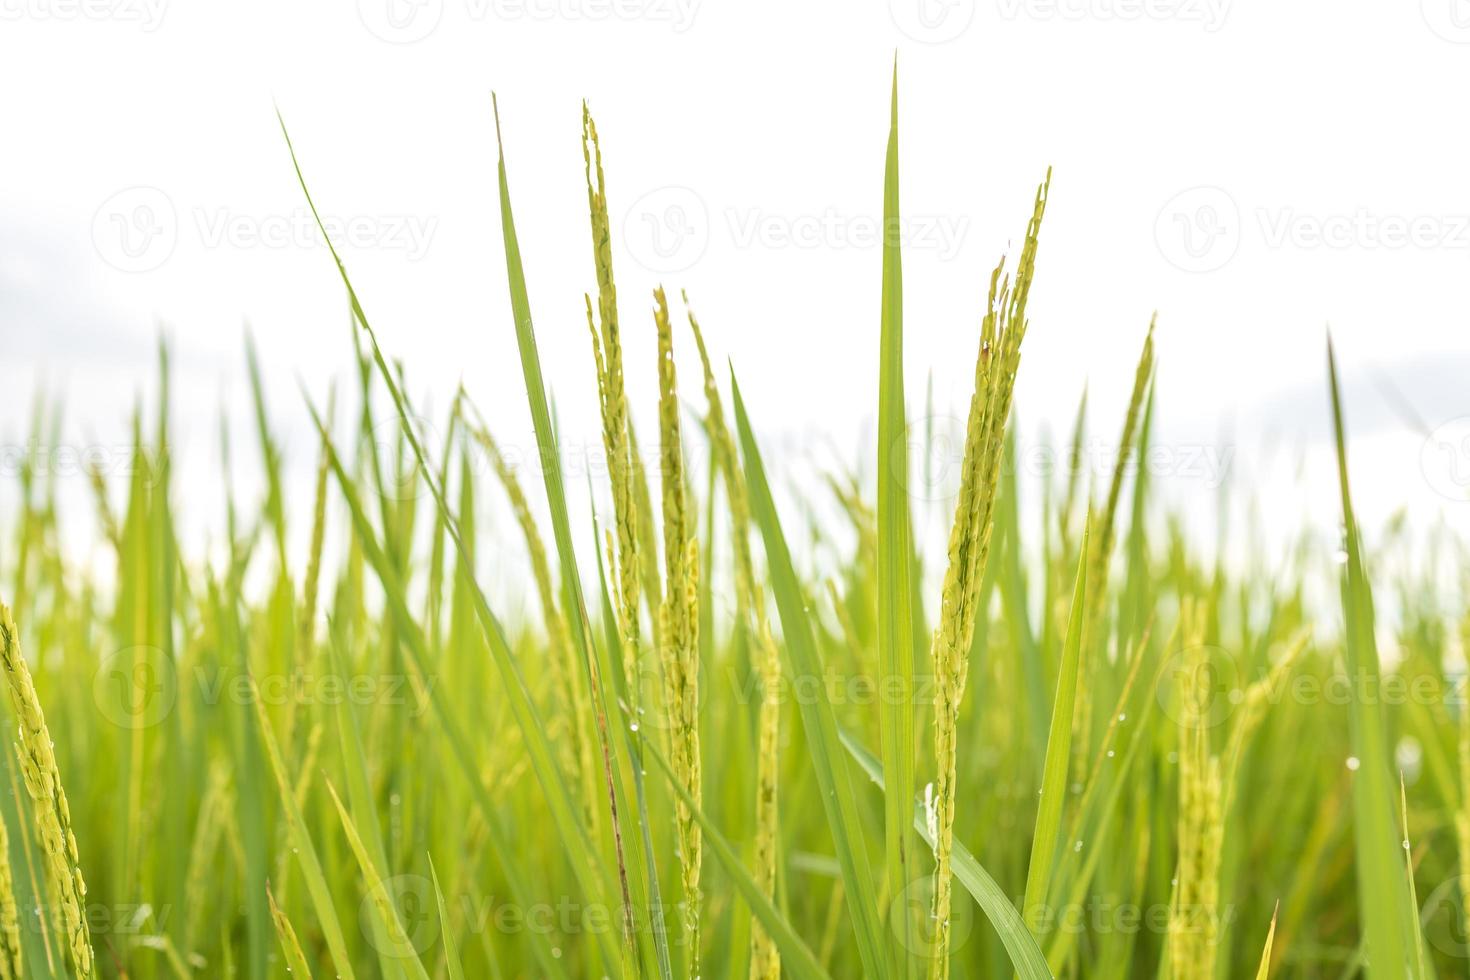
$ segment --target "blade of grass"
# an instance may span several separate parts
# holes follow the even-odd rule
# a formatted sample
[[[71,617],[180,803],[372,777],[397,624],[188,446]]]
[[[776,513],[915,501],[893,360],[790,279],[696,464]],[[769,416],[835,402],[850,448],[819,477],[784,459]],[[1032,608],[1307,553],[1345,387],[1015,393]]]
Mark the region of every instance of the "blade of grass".
[[[377,919],[377,935],[386,938],[389,947],[384,956],[398,963],[413,980],[428,980],[428,975],[396,908],[392,891],[368,850],[353,819],[329,780],[326,787],[339,816],[350,847],[365,881],[370,900],[368,904]]]
[[[349,980],[355,977],[351,959],[333,899],[316,850],[296,801],[280,750],[264,710],[258,689],[251,698],[261,739],[265,747],[269,766],[277,784],[288,830],[317,919],[317,925],[326,941],[337,976]]]
[[[814,774],[821,788],[821,796],[842,871],[855,938],[866,976],[882,978],[890,973],[880,931],[881,917],[854,789],[841,748],[835,714],[823,681],[824,673],[802,591],[778,517],[762,461],[739,388],[732,374],[733,399],[752,511],[765,543],[770,581],[780,615],[793,683],[810,685],[815,696],[800,699],[799,706]],[[901,642],[908,643],[907,632]]]
[[[952,854],[952,865],[955,876],[972,896],[995,929],[1014,967],[1022,980],[1055,980],[1042,952],[1024,921],[998,883],[961,843],[954,842]],[[879,761],[849,733],[844,730],[840,735],[843,746],[878,788],[884,790],[883,775]],[[928,811],[922,800],[914,800],[913,826],[928,845],[933,846],[935,838],[929,827]]]
[[[431,857],[429,859],[431,879],[435,891],[436,905],[440,922],[442,939],[445,947],[444,962],[450,980],[465,980],[464,969],[450,923],[448,909],[436,870]]]
[[[1353,776],[1354,828],[1357,858],[1357,875],[1369,976],[1375,980],[1416,975],[1409,956],[1410,942],[1405,915],[1418,915],[1410,906],[1406,885],[1398,861],[1401,839],[1394,827],[1389,753],[1383,708],[1376,699],[1365,698],[1365,692],[1380,691],[1379,661],[1374,632],[1373,600],[1363,561],[1362,546],[1350,496],[1342,403],[1334,350],[1328,338],[1328,369],[1345,541],[1346,560],[1341,585],[1345,622],[1344,646],[1354,695],[1349,709],[1351,746],[1360,766]]]
[[[1058,848],[1062,809],[1067,793],[1067,773],[1071,754],[1083,626],[1086,614],[1088,547],[1091,521],[1090,515],[1084,524],[1081,555],[1075,580],[1071,610],[1051,715],[1043,773],[1041,795],[1028,863],[1023,908],[1028,924],[1036,928],[1039,913],[1047,898],[1046,892]]]
[[[558,767],[547,731],[508,644],[505,634],[478,585],[471,582],[474,609],[504,684],[504,689],[550,811],[563,842],[565,852],[589,900],[602,894],[601,870],[584,828],[576,817],[577,808]],[[374,333],[312,199],[282,119],[282,129],[304,196],[328,247],[348,295],[354,315],[369,340],[374,361],[394,403],[403,432],[458,553],[465,554],[464,543],[411,422],[406,400],[386,363]],[[424,635],[416,627],[411,631],[418,641],[412,652],[419,659],[419,672],[427,678]],[[403,622],[412,622],[400,590],[398,615]],[[476,770],[472,765],[467,774],[473,786],[484,792]],[[625,883],[623,888],[624,906],[631,904]],[[438,689],[431,686],[431,697],[437,700]],[[441,713],[442,720],[450,717],[447,709]]]
[[[705,841],[766,931],[781,951],[783,968],[795,976],[806,978],[822,978],[827,976],[812,953],[752,878],[731,846],[706,815],[696,804],[658,748],[649,742],[647,752],[663,771],[672,789],[700,824],[705,835]]]
[[[896,792],[885,797],[885,849],[888,886],[893,893],[906,888],[918,873],[911,865],[911,833],[906,801],[914,795],[915,703],[911,525],[908,484],[909,466],[903,367],[903,320],[898,157],[898,72],[895,58],[890,109],[890,128],[885,158],[877,466],[877,584],[879,600],[877,614],[881,690],[898,693],[881,699],[880,728],[885,777]],[[904,951],[914,949],[908,905],[895,902],[889,913],[899,941],[894,950],[901,976],[913,974],[913,962]]]

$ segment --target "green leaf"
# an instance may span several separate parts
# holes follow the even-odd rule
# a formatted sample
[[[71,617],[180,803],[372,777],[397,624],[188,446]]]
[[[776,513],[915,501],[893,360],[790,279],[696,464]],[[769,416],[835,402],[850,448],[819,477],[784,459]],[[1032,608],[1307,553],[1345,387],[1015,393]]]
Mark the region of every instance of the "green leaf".
[[[1021,980],[1055,980],[1042,952],[1024,921],[1005,893],[988,872],[960,842],[954,841],[951,858],[954,875],[972,896],[995,929]],[[878,762],[869,751],[847,732],[842,732],[841,738],[843,745],[880,790],[884,789],[883,774]],[[922,801],[915,800],[913,822],[915,829],[932,848],[935,840],[928,827],[927,814]]]
[[[1067,774],[1071,753],[1083,627],[1086,613],[1087,564],[1091,521],[1090,514],[1084,528],[1069,620],[1051,716],[1043,773],[1041,795],[1029,859],[1023,908],[1027,918],[1034,926],[1035,912],[1047,899],[1046,891],[1058,848],[1062,809],[1067,793]]]
[[[1419,913],[1412,906],[1400,864],[1402,847],[1394,816],[1390,759],[1384,714],[1378,699],[1364,694],[1381,690],[1372,595],[1363,561],[1362,546],[1350,496],[1342,403],[1334,350],[1328,338],[1328,366],[1345,540],[1346,560],[1341,583],[1345,622],[1345,650],[1353,698],[1349,706],[1351,747],[1360,765],[1352,777],[1357,876],[1369,977],[1375,980],[1418,976],[1417,965],[1408,954],[1413,945],[1408,922]]]
[[[811,952],[749,874],[734,850],[675,776],[670,765],[656,746],[649,742],[646,750],[664,772],[672,789],[703,829],[706,843],[780,950],[782,958],[782,970],[801,978],[822,978],[828,976]]]
[[[801,588],[775,508],[767,478],[739,387],[732,374],[734,404],[752,512],[764,540],[770,581],[782,623],[786,651],[795,689],[813,691],[815,696],[798,699],[812,768],[817,779],[847,893],[849,912],[865,974],[871,977],[888,976],[888,962],[880,931],[882,922],[854,788],[842,751],[835,714],[823,680],[823,669]]]
[[[914,795],[915,694],[911,526],[908,484],[909,465],[904,386],[901,247],[899,234],[898,117],[897,65],[895,60],[885,169],[877,465],[877,616],[881,690],[902,692],[899,696],[882,698],[880,725],[884,773],[896,792],[885,798],[885,851],[889,888],[895,892],[907,886],[919,872],[912,866],[911,833],[906,801]],[[901,951],[913,949],[911,915],[895,902],[891,923],[900,938],[895,950],[904,975],[911,972],[912,962]]]

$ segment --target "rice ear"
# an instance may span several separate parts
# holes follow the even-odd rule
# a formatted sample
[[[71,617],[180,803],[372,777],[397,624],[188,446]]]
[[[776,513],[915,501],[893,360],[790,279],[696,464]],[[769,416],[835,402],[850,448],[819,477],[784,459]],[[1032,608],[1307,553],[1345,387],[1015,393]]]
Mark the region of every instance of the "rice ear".
[[[19,732],[18,754],[26,787],[32,801],[48,884],[59,906],[60,920],[66,936],[69,954],[79,980],[87,980],[95,974],[89,925],[84,914],[86,891],[76,840],[72,830],[70,810],[53,750],[53,744],[29,669],[21,653],[16,627],[9,608],[0,603],[0,661],[10,692]]]

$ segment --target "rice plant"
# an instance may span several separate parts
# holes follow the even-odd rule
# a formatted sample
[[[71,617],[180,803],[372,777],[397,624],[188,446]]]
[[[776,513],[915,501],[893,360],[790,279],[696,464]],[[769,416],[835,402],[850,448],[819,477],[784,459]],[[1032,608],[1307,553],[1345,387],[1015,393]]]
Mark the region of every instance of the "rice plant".
[[[1095,482],[1074,467],[1022,478],[1015,382],[1052,366],[1023,352],[1032,292],[1068,288],[1048,277],[1043,230],[1053,175],[1016,192],[1016,255],[975,273],[979,302],[962,359],[974,365],[954,493],[933,510],[913,493],[913,470],[937,438],[906,390],[900,187],[899,87],[894,73],[888,145],[870,161],[886,234],[871,264],[879,339],[871,404],[877,435],[858,466],[813,478],[764,438],[780,407],[742,387],[721,346],[737,325],[695,318],[689,295],[659,287],[648,304],[622,305],[612,266],[616,208],[591,110],[580,115],[587,201],[594,256],[584,299],[607,480],[583,486],[573,477],[549,393],[548,353],[587,341],[536,322],[525,269],[553,257],[522,252],[511,204],[514,134],[496,118],[499,232],[512,308],[472,311],[518,353],[532,429],[479,412],[472,389],[421,399],[403,352],[385,349],[343,259],[329,244],[322,261],[348,298],[342,370],[302,379],[299,404],[267,403],[268,367],[246,341],[254,430],[242,445],[222,423],[222,495],[212,547],[183,537],[171,444],[170,360],[161,348],[155,398],[131,419],[133,454],[126,483],[89,471],[94,513],[66,512],[55,473],[24,456],[0,562],[0,649],[13,737],[0,754],[0,978],[379,977],[1019,977],[1023,978],[1444,977],[1470,973],[1470,716],[1462,702],[1469,628],[1460,540],[1435,542],[1454,584],[1407,533],[1361,527],[1352,504],[1347,411],[1330,345],[1322,408],[1336,435],[1338,541],[1306,525],[1286,558],[1254,548],[1236,563],[1206,549],[1139,466],[1159,438],[1154,338],[1169,322],[1149,323],[1127,403],[1108,406],[1084,393],[1069,443],[1075,454],[1096,411],[1116,412],[1117,454]],[[290,500],[282,418],[311,418],[311,498]],[[90,523],[116,574],[103,574],[62,547],[68,522]],[[282,152],[315,216],[309,137]],[[35,407],[31,445],[56,445],[55,404]],[[653,391],[628,382],[633,363],[657,370]],[[234,474],[259,471],[261,494],[240,493]],[[921,532],[931,515],[948,526],[947,546]],[[526,569],[519,593],[503,588],[506,566]],[[417,404],[449,405],[430,426]]]

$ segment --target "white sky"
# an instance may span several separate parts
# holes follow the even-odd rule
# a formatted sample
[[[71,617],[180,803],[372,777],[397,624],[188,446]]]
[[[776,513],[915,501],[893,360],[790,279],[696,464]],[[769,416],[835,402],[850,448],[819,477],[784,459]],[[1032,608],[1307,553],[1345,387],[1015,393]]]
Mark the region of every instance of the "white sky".
[[[1462,0],[1374,3],[1195,0],[743,0],[376,0],[234,4],[153,0],[0,0],[0,208],[0,380],[8,394],[0,441],[20,443],[35,386],[66,395],[68,440],[77,445],[120,442],[135,398],[153,393],[155,333],[164,324],[176,349],[176,454],[186,518],[196,529],[219,525],[216,418],[222,400],[237,420],[237,473],[251,468],[241,325],[255,332],[293,467],[305,474],[313,454],[296,379],[322,398],[331,378],[348,381],[348,337],[341,286],[309,226],[272,107],[283,111],[320,208],[345,228],[344,257],[384,343],[441,411],[462,379],[508,444],[530,441],[500,249],[490,89],[499,93],[516,212],[543,356],[570,444],[596,447],[596,412],[581,293],[594,287],[581,168],[580,101],[589,98],[603,137],[634,409],[652,425],[655,383],[649,290],[687,288],[718,356],[732,357],[759,426],[792,452],[830,441],[850,456],[876,405],[879,257],[873,230],[880,210],[890,62],[899,53],[909,391],[917,414],[931,369],[939,408],[961,410],[969,393],[983,286],[995,259],[1022,234],[1037,181],[1054,165],[1018,401],[1025,433],[1066,428],[1086,381],[1097,439],[1115,439],[1147,319],[1158,309],[1160,439],[1175,461],[1160,482],[1186,506],[1211,514],[1214,500],[1195,459],[1205,444],[1224,457],[1273,530],[1336,518],[1327,451],[1324,327],[1331,325],[1347,379],[1358,497],[1374,522],[1407,503],[1418,518],[1470,526],[1470,504],[1453,500],[1470,477],[1467,301],[1470,296],[1470,133],[1458,110],[1470,82],[1470,7]],[[1383,397],[1386,378],[1424,423],[1419,432]]]

